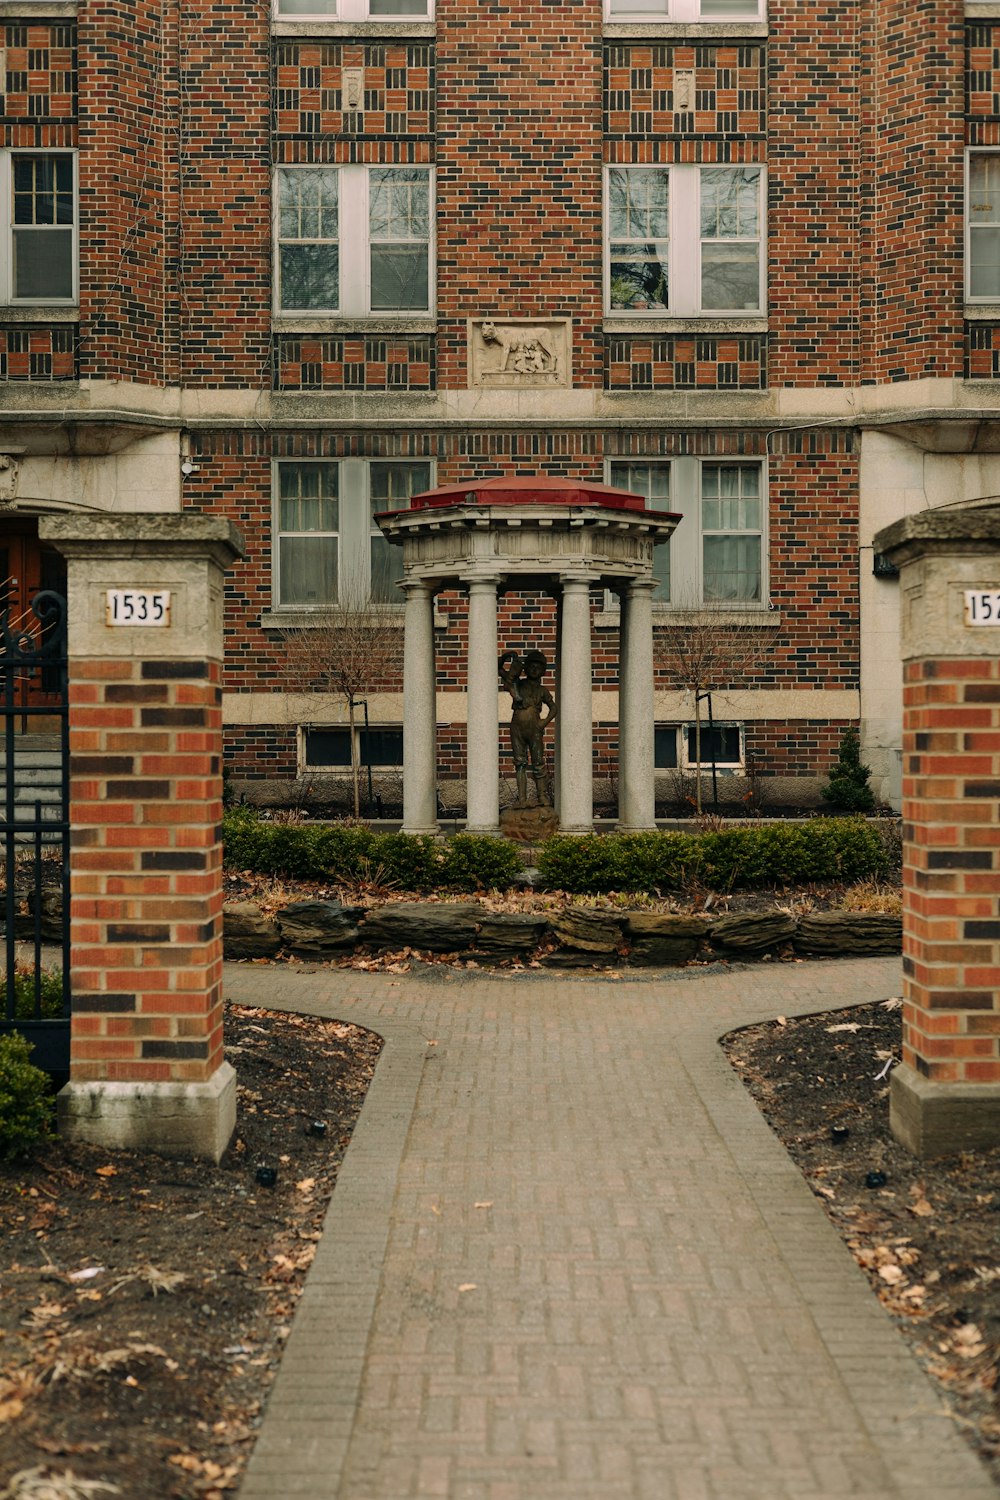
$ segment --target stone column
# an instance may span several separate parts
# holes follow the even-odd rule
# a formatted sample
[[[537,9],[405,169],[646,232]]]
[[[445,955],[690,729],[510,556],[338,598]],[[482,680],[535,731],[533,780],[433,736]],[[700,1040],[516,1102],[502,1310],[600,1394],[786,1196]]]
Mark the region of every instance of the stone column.
[[[400,585],[406,594],[404,649],[404,774],[402,831],[411,834],[437,834],[436,715],[436,689],[434,659],[433,620],[434,584],[424,581],[408,581]]]
[[[919,1156],[931,1157],[1000,1143],[1000,732],[1000,507],[966,508],[919,512],[876,534],[873,546],[900,568],[901,622],[904,692],[903,727],[903,1004],[903,1062],[891,1074],[890,1123],[895,1136]]]
[[[471,833],[499,834],[499,793],[497,583],[497,576],[480,576],[466,578],[469,591],[467,682],[467,817],[466,830]]]
[[[67,1137],[111,1147],[154,1148],[160,1153],[220,1159],[235,1125],[235,1074],[222,1051],[222,686],[224,569],[244,553],[239,532],[226,520],[194,514],[66,515],[41,519],[40,536],[58,546],[67,559],[69,612],[72,1008],[70,1081],[57,1098],[61,1132]]]
[[[654,711],[653,645],[652,626],[652,595],[656,585],[653,580],[636,580],[629,582],[620,592],[619,742],[619,830],[624,831],[655,830]]]
[[[588,576],[566,576],[562,582],[562,609],[560,621],[558,723],[560,731],[558,744],[559,766],[559,812],[560,832],[579,834],[593,832],[593,769],[592,672],[590,599],[590,581]]]

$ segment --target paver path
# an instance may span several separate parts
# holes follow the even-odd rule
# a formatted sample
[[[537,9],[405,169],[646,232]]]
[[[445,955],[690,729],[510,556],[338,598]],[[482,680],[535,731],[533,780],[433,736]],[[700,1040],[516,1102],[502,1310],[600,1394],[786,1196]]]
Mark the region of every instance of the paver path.
[[[388,1039],[349,1151],[240,1500],[412,1500],[841,1500],[995,1500],[997,1495],[804,1183],[721,1055],[719,1034],[776,1014],[821,1010],[898,993],[898,960],[858,960],[685,970],[608,981],[547,974],[487,976],[440,967],[420,976],[228,965],[228,998],[358,1021]]]

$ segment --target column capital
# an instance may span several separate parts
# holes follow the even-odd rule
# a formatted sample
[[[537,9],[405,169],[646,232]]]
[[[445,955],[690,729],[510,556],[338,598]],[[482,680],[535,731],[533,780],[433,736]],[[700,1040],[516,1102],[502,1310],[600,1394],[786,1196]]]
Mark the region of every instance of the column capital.
[[[440,584],[435,580],[409,578],[397,581],[397,586],[403,593],[418,595],[422,593],[431,596],[439,590]]]
[[[624,579],[617,582],[614,587],[614,591],[620,595],[627,596],[645,593],[651,596],[659,585],[656,579],[643,577],[637,578]]]
[[[495,593],[501,580],[501,575],[497,573],[471,573],[460,575],[460,582],[471,591],[475,588],[479,590],[486,590]]]

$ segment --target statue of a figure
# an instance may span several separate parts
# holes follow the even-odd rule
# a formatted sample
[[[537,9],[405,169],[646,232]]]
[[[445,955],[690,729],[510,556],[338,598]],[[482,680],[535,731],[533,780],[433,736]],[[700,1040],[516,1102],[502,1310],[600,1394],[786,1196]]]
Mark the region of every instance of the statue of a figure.
[[[534,782],[536,805],[551,807],[544,766],[544,731],[556,716],[556,702],[540,680],[548,667],[548,661],[540,651],[534,650],[526,653],[523,658],[517,652],[507,651],[499,658],[498,669],[500,678],[511,695],[513,707],[510,729],[510,739],[514,762],[519,808],[527,807],[527,781],[529,769]],[[549,711],[542,717],[543,705]]]

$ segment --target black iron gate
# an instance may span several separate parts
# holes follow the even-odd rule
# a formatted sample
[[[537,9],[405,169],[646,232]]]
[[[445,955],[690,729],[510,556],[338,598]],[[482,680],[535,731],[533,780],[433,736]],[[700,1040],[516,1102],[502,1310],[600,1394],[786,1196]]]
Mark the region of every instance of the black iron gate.
[[[32,1044],[31,1062],[54,1075],[69,1074],[70,1023],[68,695],[66,599],[52,590],[36,594],[26,614],[13,619],[10,605],[0,609],[0,686],[3,733],[2,812],[5,962],[0,995],[0,1033],[16,1029]]]

